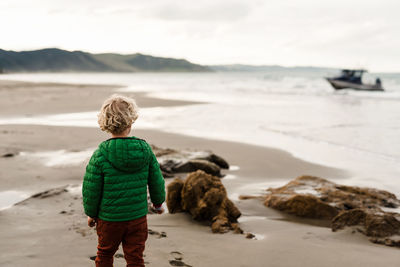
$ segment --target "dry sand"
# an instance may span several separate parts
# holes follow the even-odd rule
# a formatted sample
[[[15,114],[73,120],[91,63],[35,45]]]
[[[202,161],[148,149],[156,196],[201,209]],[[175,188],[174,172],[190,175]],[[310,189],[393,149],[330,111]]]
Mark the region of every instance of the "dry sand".
[[[180,257],[185,264],[192,266],[400,266],[400,254],[398,249],[372,244],[363,236],[348,230],[333,234],[326,222],[300,219],[285,215],[265,207],[258,200],[235,201],[242,212],[241,227],[247,232],[255,233],[259,240],[248,240],[243,235],[229,234],[212,234],[208,226],[194,221],[186,214],[148,215],[149,227],[153,232],[149,237],[145,251],[147,266],[171,266],[170,261]],[[93,266],[94,262],[89,259],[96,254],[96,236],[94,230],[86,226],[86,217],[83,212],[79,187],[82,181],[85,164],[46,166],[39,159],[18,155],[10,158],[0,158],[0,193],[9,190],[20,191],[30,195],[50,189],[60,188],[45,198],[30,198],[10,208],[0,211],[0,266]],[[307,162],[292,156],[284,151],[231,142],[224,142],[154,131],[135,130],[133,134],[161,147],[209,149],[227,159],[230,164],[240,166],[239,171],[226,171],[237,178],[223,180],[229,195],[234,195],[254,189],[254,185],[266,183],[270,181],[283,183],[304,173],[331,179],[347,177],[346,171]],[[97,110],[105,97],[111,94],[117,86],[97,86],[23,83],[0,81],[0,117],[87,111]],[[15,125],[0,125],[0,154],[24,152],[32,153],[46,151],[66,150],[72,152],[84,151],[95,147],[109,136],[94,128]],[[142,94],[134,94],[141,107],[196,104],[182,101],[169,101],[149,98]],[[124,258],[117,257],[114,266],[125,266]],[[166,232],[166,237],[157,233]]]

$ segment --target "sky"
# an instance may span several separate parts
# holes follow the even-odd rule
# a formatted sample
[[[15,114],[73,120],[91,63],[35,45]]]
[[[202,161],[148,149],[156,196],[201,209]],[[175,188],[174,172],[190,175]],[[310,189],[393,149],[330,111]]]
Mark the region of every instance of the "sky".
[[[0,0],[0,49],[19,51],[53,47],[69,50],[81,50],[95,53],[112,52],[127,54],[140,53],[166,57],[183,58],[195,63],[204,64],[233,64],[238,63],[260,65],[310,66],[365,68],[375,72],[400,72],[400,0],[274,0],[203,0],[199,1],[177,0]]]

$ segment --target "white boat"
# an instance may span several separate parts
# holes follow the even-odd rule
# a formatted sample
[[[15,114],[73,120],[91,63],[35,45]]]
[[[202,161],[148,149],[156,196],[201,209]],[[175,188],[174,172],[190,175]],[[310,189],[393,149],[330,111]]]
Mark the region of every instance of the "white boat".
[[[384,91],[381,81],[378,77],[375,84],[366,84],[362,83],[362,76],[365,71],[366,73],[366,70],[355,70],[343,69],[340,76],[335,77],[331,78],[326,78],[327,81],[333,86],[335,90],[350,89],[358,90],[373,91]]]

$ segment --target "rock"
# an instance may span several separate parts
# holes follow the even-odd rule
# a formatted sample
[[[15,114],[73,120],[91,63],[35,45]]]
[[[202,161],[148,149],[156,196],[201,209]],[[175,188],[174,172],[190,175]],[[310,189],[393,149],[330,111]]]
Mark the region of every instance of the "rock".
[[[168,148],[164,149],[158,147],[154,145],[151,145],[153,151],[157,158],[160,157],[167,155],[174,154],[174,153],[178,153],[178,151],[173,149]]]
[[[165,177],[173,177],[175,173],[186,173],[193,172],[198,170],[202,170],[212,175],[221,177],[221,168],[228,169],[229,165],[226,160],[219,156],[209,151],[178,150],[168,149],[170,148],[164,149],[160,148],[153,145],[152,148],[157,158],[164,176]]]
[[[390,238],[369,238],[370,241],[377,244],[382,244],[388,246],[396,247],[400,247],[400,238],[398,235],[397,238],[392,237]]]
[[[161,164],[160,165],[160,169],[164,172],[168,173],[172,173],[173,171],[173,169],[178,163],[173,160],[166,160]]]
[[[353,210],[343,211],[337,216],[332,220],[332,231],[336,231],[344,228],[347,226],[361,226],[361,231],[366,235],[370,237],[379,238],[389,237],[395,235],[400,235],[400,214],[390,213],[386,213],[378,210],[366,209],[351,209]]]
[[[7,154],[4,154],[0,157],[6,158],[13,157],[16,155],[13,153],[5,153]]]
[[[160,164],[160,168],[162,172],[163,177],[165,178],[169,178],[174,177],[173,171],[172,168],[178,164],[172,160],[167,160]]]
[[[242,234],[245,232],[240,228],[239,223],[231,223],[231,227],[232,227],[234,233],[238,234]]]
[[[197,158],[199,159],[203,159],[211,162],[214,163],[221,168],[225,169],[229,169],[229,165],[227,161],[221,157],[217,155],[212,153],[213,154],[211,154],[204,158]]]
[[[262,197],[266,206],[298,216],[317,219],[325,219],[332,220],[332,230],[336,231],[347,226],[356,226],[359,231],[371,238],[372,242],[394,246],[398,246],[399,242],[395,237],[400,235],[400,213],[395,213],[387,212],[389,208],[399,208],[400,202],[395,195],[389,192],[372,188],[364,188],[353,186],[346,186],[337,184],[321,178],[310,176],[301,176],[280,187],[267,189],[267,193]],[[240,199],[260,198],[260,196],[241,196]]]
[[[339,185],[322,178],[310,176],[300,176],[282,187],[276,188],[268,188],[268,193],[265,197],[265,205],[274,208],[300,216],[312,218],[331,219],[341,211],[358,208],[379,209],[383,207],[389,208],[396,208],[400,206],[400,202],[395,195],[387,191],[370,188],[364,188]]]
[[[183,210],[181,205],[182,199],[181,194],[184,183],[183,181],[179,179],[175,179],[174,181],[170,183],[167,187],[167,192],[168,192],[166,201],[169,212],[172,213],[182,212]]]
[[[173,171],[178,173],[183,172],[193,172],[198,170],[202,170],[207,173],[216,176],[221,176],[220,169],[221,168],[214,163],[213,163],[206,160],[190,160],[183,163],[177,165],[172,168]]]
[[[31,198],[39,198],[41,199],[58,195],[69,191],[65,188],[67,188],[67,186],[62,186],[64,187],[55,188],[38,193],[31,196]]]
[[[173,178],[174,176],[175,175],[169,172],[162,171],[162,174],[164,178]]]
[[[251,233],[247,233],[246,236],[247,239],[251,239],[255,238],[255,235]]]
[[[328,204],[323,202],[316,197],[312,195],[295,195],[285,198],[280,196],[274,195],[268,195],[265,200],[265,204],[266,206],[298,216],[317,219],[327,219],[329,220],[336,216],[338,213],[337,209],[333,207]]]
[[[167,206],[170,213],[174,213],[182,211],[190,213],[195,220],[202,221],[206,221],[211,223],[211,228],[214,233],[224,233],[230,230],[237,232],[241,231],[237,223],[237,219],[242,215],[234,204],[228,199],[226,190],[219,178],[208,174],[203,171],[199,170],[189,174],[184,181],[177,179],[168,185]]]
[[[364,210],[360,209],[355,209],[348,211],[344,211],[342,212],[332,220],[332,224],[331,225],[332,231],[336,231],[340,229],[342,229],[346,226],[351,226],[364,224],[366,216],[366,212]]]

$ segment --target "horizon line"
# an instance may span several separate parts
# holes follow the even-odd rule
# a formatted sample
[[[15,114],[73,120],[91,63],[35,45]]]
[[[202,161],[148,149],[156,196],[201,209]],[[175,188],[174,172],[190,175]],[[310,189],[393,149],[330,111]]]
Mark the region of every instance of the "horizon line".
[[[66,49],[58,47],[45,47],[43,48],[39,48],[28,50],[9,50],[0,48],[0,50],[14,52],[31,52],[35,51],[55,49],[70,52],[80,52],[92,54],[96,55],[97,54],[106,54],[129,55],[139,54],[142,55],[155,57],[171,59],[186,60],[190,63],[207,67],[226,66],[243,66],[260,68],[265,67],[270,67],[293,68],[304,68],[327,69],[337,70],[346,69],[366,69],[370,73],[374,73],[381,74],[379,73],[392,74],[396,74],[400,73],[395,71],[382,71],[370,72],[364,67],[351,68],[347,67],[327,66],[303,65],[287,65],[275,63],[267,64],[260,64],[238,63],[228,63],[220,64],[222,63],[216,64],[202,64],[194,62],[185,58],[174,57],[161,55],[157,55],[138,52],[129,53],[107,52],[92,52],[81,50],[74,50]]]

